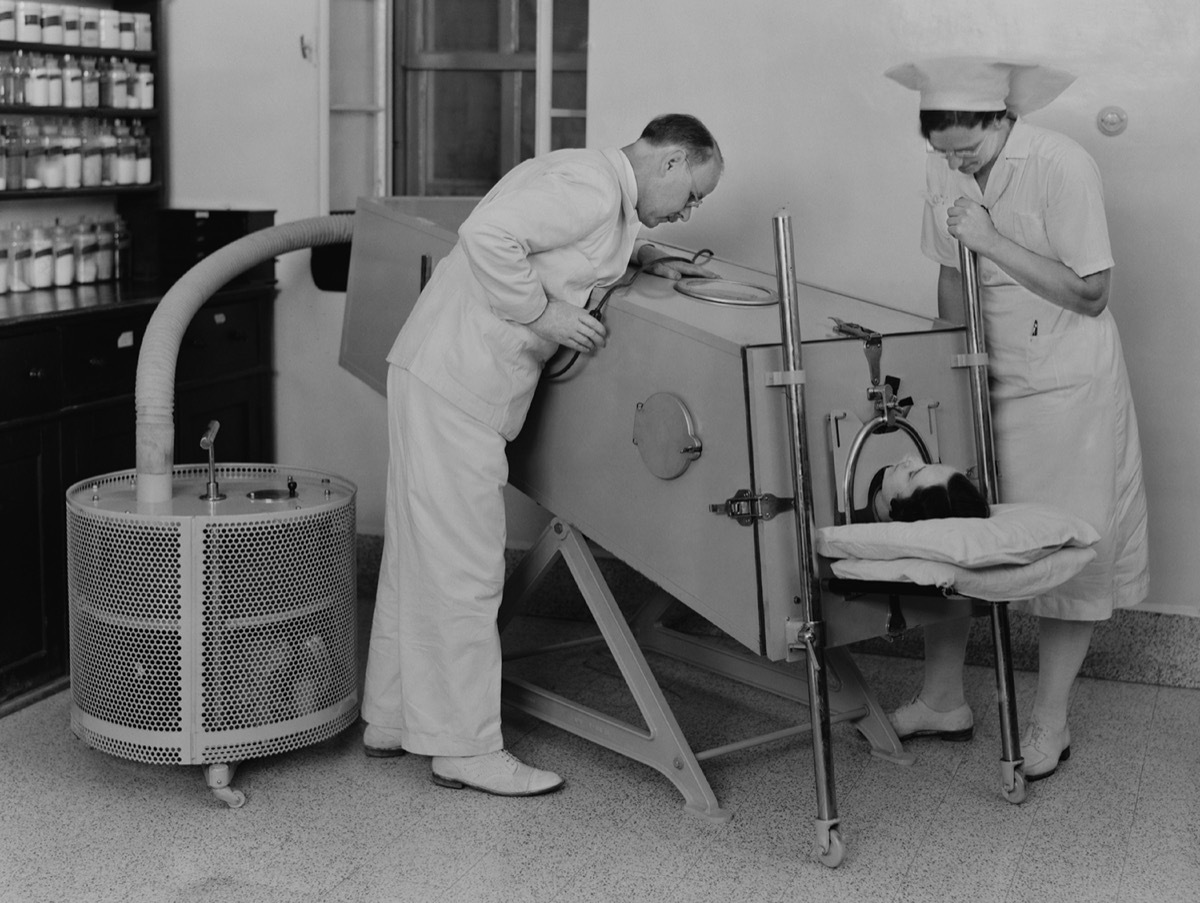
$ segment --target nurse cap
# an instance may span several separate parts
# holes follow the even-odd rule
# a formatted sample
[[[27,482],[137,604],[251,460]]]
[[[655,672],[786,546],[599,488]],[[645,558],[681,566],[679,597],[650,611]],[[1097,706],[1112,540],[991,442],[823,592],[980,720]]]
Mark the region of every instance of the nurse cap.
[[[920,110],[949,110],[978,112],[1007,110],[1016,115],[1024,115],[1045,107],[1062,93],[1076,78],[1070,73],[1036,64],[1019,63],[980,57],[945,57],[907,63],[893,67],[884,74],[907,88],[920,92]]]

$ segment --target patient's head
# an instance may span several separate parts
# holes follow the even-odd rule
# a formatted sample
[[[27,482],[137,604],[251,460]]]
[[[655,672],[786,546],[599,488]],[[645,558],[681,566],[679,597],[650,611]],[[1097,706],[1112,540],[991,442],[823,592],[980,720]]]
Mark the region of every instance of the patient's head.
[[[873,477],[868,494],[868,510],[877,522],[891,521],[910,522],[928,519],[950,517],[968,517],[987,518],[990,512],[988,502],[973,482],[962,473],[949,465],[925,463],[915,458],[908,457],[881,469]]]

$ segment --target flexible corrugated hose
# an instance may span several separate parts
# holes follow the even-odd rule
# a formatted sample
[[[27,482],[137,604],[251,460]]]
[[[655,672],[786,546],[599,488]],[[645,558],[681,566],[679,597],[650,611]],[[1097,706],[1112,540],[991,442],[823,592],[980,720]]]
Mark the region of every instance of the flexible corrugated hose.
[[[172,496],[175,370],[182,338],[194,315],[219,289],[246,270],[286,252],[351,241],[354,215],[331,215],[300,220],[256,231],[216,250],[187,271],[161,299],[147,327],[139,355],[135,387],[137,496],[138,506],[168,503]]]

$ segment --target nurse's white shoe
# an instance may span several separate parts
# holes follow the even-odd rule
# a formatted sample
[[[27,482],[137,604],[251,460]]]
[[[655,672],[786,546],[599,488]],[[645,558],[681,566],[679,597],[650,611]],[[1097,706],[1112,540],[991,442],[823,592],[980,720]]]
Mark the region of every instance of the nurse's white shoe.
[[[386,728],[368,724],[364,732],[363,741],[365,754],[370,757],[396,757],[404,755],[405,751],[401,744],[401,732],[396,729]]]
[[[1060,732],[1053,732],[1032,719],[1024,730],[1021,742],[1021,756],[1024,761],[1023,770],[1028,781],[1033,782],[1047,778],[1055,773],[1060,762],[1070,759],[1070,729],[1066,727]]]
[[[440,786],[456,789],[467,787],[500,796],[530,796],[552,792],[562,787],[565,781],[555,773],[534,768],[523,763],[503,749],[489,754],[466,757],[433,757],[432,762],[432,780]]]

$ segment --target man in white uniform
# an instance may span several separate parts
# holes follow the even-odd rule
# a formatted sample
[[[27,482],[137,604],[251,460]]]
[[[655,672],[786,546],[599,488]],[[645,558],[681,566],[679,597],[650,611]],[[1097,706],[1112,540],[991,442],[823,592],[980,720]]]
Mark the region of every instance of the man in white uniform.
[[[1114,608],[1136,605],[1149,593],[1147,517],[1136,415],[1116,324],[1107,308],[1112,260],[1099,170],[1084,148],[1064,135],[1028,124],[1019,117],[1047,105],[1072,83],[1073,76],[1047,67],[973,58],[941,58],[895,67],[886,75],[920,93],[921,129],[930,146],[922,251],[941,266],[938,285],[939,313],[947,319],[963,320],[957,244],[977,253],[1001,501],[1053,504],[1090,522],[1101,535],[1095,559],[1079,574],[1040,598],[1016,604],[1039,617],[1038,691],[1020,743],[1026,778],[1048,778],[1070,754],[1068,699],[1096,623],[1110,618]],[[890,715],[899,736],[933,735],[956,740],[969,736],[974,719],[963,695],[962,666],[969,626],[966,620],[927,627],[925,679],[919,696]]]
[[[631,261],[661,276],[712,275],[697,265],[654,259],[668,256],[636,238],[641,228],[687,219],[719,180],[724,162],[712,134],[694,117],[673,113],[651,121],[636,142],[618,150],[560,150],[521,163],[500,180],[462,224],[457,245],[437,267],[390,352],[388,386],[390,449],[384,551],[369,651],[363,710],[366,754],[386,757],[409,752],[431,756],[435,783],[513,796],[545,793],[563,786],[559,775],[527,766],[504,750],[500,719],[501,662],[497,618],[504,581],[506,445],[521,429],[543,365],[562,345],[581,353],[596,352],[605,342],[606,327],[584,309],[594,288],[620,281]]]

